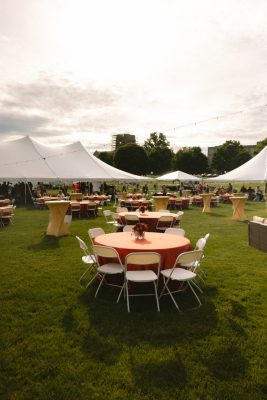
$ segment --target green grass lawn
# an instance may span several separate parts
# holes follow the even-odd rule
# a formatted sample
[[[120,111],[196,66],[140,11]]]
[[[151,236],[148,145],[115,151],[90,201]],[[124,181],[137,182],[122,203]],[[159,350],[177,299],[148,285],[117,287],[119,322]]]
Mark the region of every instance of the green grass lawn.
[[[194,246],[197,239],[209,232],[210,238],[205,249],[205,259],[202,265],[208,274],[202,297],[203,307],[192,310],[195,302],[190,292],[178,295],[179,304],[185,312],[180,314],[166,295],[160,303],[161,312],[157,313],[154,298],[140,298],[131,300],[132,313],[128,314],[125,301],[115,304],[118,291],[109,287],[103,288],[94,300],[95,285],[86,290],[79,285],[78,280],[84,268],[75,234],[88,241],[87,228],[101,226],[106,232],[114,230],[105,223],[103,218],[74,220],[71,227],[72,236],[57,238],[44,236],[48,220],[48,210],[16,209],[15,224],[0,230],[1,267],[0,372],[0,399],[106,400],[207,399],[252,400],[267,399],[267,254],[248,246],[248,223],[231,221],[232,205],[220,205],[210,214],[202,214],[200,207],[186,210],[181,225]],[[247,202],[245,211],[249,220],[254,215],[267,216],[265,203]]]

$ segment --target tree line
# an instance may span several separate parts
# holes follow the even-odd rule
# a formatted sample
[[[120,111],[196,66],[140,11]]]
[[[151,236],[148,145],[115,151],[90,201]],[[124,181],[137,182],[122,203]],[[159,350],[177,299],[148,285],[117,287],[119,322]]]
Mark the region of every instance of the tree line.
[[[217,174],[221,174],[232,170],[248,161],[252,156],[240,143],[239,141],[229,140],[224,143],[215,150],[210,163],[207,156],[202,152],[200,147],[196,146],[190,147],[183,147],[175,153],[171,148],[166,136],[162,133],[153,132],[145,142],[143,146],[133,143],[120,146],[116,151],[104,151],[97,154],[98,158],[110,165],[133,174],[142,175],[160,175],[171,171],[180,170],[187,173],[195,175],[206,174],[210,173]],[[255,155],[267,145],[267,139],[257,142],[254,154]]]

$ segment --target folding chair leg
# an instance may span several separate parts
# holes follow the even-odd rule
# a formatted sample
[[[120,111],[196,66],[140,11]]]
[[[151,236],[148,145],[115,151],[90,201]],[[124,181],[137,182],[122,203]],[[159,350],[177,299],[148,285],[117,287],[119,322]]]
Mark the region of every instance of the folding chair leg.
[[[98,271],[94,276],[88,283],[86,286],[87,289],[90,285],[95,279],[99,274]]]
[[[126,292],[127,306],[127,311],[130,312],[129,296],[128,289],[128,284],[127,280],[125,284],[126,286]]]
[[[199,298],[193,288],[191,284],[190,283],[189,281],[188,284],[190,288],[195,296],[199,304],[200,307],[202,304]]]
[[[125,283],[124,283],[121,288],[120,292],[117,299],[116,303],[118,303],[120,299],[122,293],[124,289]]]
[[[79,282],[80,284],[82,279],[87,273],[88,272],[92,269],[93,265],[90,265],[87,270],[83,273],[79,279]]]
[[[153,281],[155,291],[155,295],[157,304],[157,311],[160,312],[159,301],[157,291],[157,287],[155,281]]]
[[[95,294],[95,298],[96,298],[99,291],[105,278],[105,275],[107,274],[104,274],[97,289]]]
[[[200,292],[201,293],[203,294],[203,290],[192,280],[192,283]]]

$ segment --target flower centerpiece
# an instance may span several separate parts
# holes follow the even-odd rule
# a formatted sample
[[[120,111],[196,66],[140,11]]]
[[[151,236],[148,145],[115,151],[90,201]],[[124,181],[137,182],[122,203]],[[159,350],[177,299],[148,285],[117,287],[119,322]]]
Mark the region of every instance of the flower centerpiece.
[[[147,208],[146,206],[142,205],[139,207],[139,212],[143,214],[146,212]]]
[[[134,234],[136,239],[138,238],[140,239],[144,239],[145,233],[145,231],[148,231],[148,226],[146,224],[142,223],[138,223],[134,225],[132,229],[133,233]]]

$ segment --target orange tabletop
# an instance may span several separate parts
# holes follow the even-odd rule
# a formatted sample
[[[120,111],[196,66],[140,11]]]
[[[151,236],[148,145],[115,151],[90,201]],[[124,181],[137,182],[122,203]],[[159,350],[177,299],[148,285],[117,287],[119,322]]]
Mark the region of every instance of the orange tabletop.
[[[189,239],[181,236],[162,233],[146,232],[144,239],[135,239],[131,232],[120,232],[118,233],[112,233],[98,236],[95,240],[95,244],[106,246],[111,246],[117,250],[123,263],[125,262],[125,258],[129,253],[143,251],[149,252],[149,251],[161,253],[161,268],[164,269],[173,267],[175,261],[178,255],[191,249],[191,244]]]
[[[50,211],[50,218],[49,223],[47,229],[47,235],[50,235],[58,237],[61,236],[68,235],[70,234],[68,226],[64,223],[64,217],[69,206],[70,202],[68,201],[63,201],[57,200],[59,201],[49,201],[45,202],[48,207]]]
[[[162,209],[167,209],[169,198],[169,196],[152,196],[152,197],[154,201],[155,207],[155,211],[158,211]]]
[[[210,213],[211,211],[210,205],[212,197],[213,197],[213,194],[211,193],[204,193],[199,195],[203,200],[203,207],[202,212],[205,213]]]
[[[144,213],[142,213],[138,211],[134,212],[135,211],[131,212],[120,212],[119,215],[121,218],[123,223],[125,223],[125,218],[124,218],[126,214],[137,215],[142,223],[144,223],[148,225],[150,231],[151,231],[155,230],[158,219],[162,216],[173,216],[174,220],[177,218],[177,214],[168,212],[153,212],[147,211]]]
[[[229,197],[233,205],[233,214],[232,219],[235,220],[239,221],[243,221],[247,219],[244,213],[244,206],[246,201],[246,197],[240,196],[242,197],[232,196],[234,197]]]

